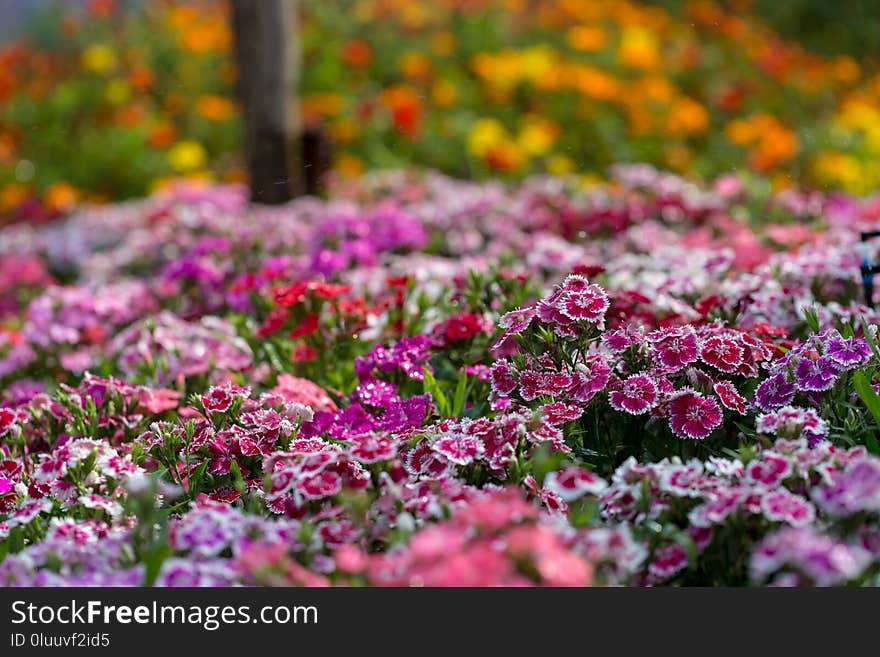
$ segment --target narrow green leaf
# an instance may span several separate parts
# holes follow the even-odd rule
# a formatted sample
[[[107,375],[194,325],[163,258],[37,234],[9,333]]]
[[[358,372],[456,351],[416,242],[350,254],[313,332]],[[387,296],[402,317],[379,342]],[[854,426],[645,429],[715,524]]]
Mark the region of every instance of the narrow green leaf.
[[[424,391],[431,394],[433,398],[438,411],[442,417],[450,417],[450,402],[439,386],[433,374],[428,367],[425,367],[424,374]]]
[[[880,395],[874,390],[868,377],[861,371],[856,371],[853,377],[853,381],[856,391],[871,413],[878,427],[880,427]],[[866,438],[866,445],[870,452],[876,454],[880,454],[880,446],[877,441],[876,430]]]
[[[810,327],[814,332],[819,332],[820,326],[818,314],[814,308],[810,308],[804,310],[805,319]]]
[[[454,396],[452,407],[452,417],[460,417],[464,410],[467,386],[467,373],[463,369],[458,380]]]

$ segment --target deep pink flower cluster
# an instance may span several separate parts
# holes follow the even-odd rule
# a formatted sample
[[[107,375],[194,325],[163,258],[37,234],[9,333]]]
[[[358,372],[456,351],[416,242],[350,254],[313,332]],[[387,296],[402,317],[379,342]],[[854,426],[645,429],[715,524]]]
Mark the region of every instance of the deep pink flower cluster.
[[[573,273],[555,291],[532,308],[519,309],[505,315],[498,321],[504,332],[495,348],[515,357],[500,358],[493,364],[490,377],[494,393],[502,398],[513,395],[526,404],[538,400],[551,399],[583,406],[592,402],[600,393],[604,393],[611,408],[618,412],[636,416],[647,414],[667,418],[671,431],[680,438],[705,439],[722,424],[724,409],[740,414],[746,413],[745,399],[738,391],[737,382],[759,377],[762,366],[770,360],[772,351],[764,342],[743,331],[727,327],[718,322],[697,325],[685,324],[651,330],[634,323],[603,332],[604,321],[590,320],[580,327],[560,311],[553,310],[562,298],[573,290],[602,289]],[[548,341],[544,328],[551,328],[562,341]],[[602,290],[603,314],[611,302]]]

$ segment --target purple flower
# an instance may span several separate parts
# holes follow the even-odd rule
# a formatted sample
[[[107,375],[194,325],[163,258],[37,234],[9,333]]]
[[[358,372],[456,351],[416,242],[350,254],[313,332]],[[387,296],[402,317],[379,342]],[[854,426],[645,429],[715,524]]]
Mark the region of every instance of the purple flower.
[[[781,372],[772,376],[761,383],[756,390],[753,400],[754,404],[760,409],[768,412],[783,406],[790,404],[794,397],[796,390],[796,386],[786,380],[785,374]]]
[[[864,364],[870,360],[872,353],[870,347],[864,338],[844,338],[839,335],[830,339],[825,346],[825,356],[845,369],[851,369]]]
[[[390,404],[378,422],[378,427],[388,432],[399,432],[409,428],[420,427],[428,410],[431,406],[431,398],[429,394],[425,394],[402,401]]]
[[[880,461],[873,458],[853,462],[842,472],[834,472],[831,483],[814,490],[813,497],[823,510],[838,515],[849,515],[860,511],[875,512],[880,511]]]
[[[390,348],[379,344],[367,355],[355,358],[355,370],[358,377],[363,383],[370,380],[375,369],[384,372],[400,371],[407,375],[411,380],[422,381],[424,376],[424,367],[430,357],[430,350],[434,341],[429,337],[421,335],[403,338]]]
[[[826,438],[829,431],[828,425],[814,409],[789,406],[785,406],[776,411],[760,415],[756,421],[756,428],[761,433],[772,434],[780,436],[806,438],[810,447],[813,447]]]
[[[791,569],[801,573],[810,578],[814,584],[821,586],[841,585],[858,577],[870,562],[870,555],[859,547],[850,545],[805,528],[785,528],[763,540],[756,548],[751,557],[750,568],[751,579],[757,583],[761,583],[774,573]]]
[[[818,392],[828,390],[835,385],[839,377],[839,365],[829,357],[824,356],[814,361],[803,357],[796,366],[795,372],[799,389],[803,391],[814,391]]]

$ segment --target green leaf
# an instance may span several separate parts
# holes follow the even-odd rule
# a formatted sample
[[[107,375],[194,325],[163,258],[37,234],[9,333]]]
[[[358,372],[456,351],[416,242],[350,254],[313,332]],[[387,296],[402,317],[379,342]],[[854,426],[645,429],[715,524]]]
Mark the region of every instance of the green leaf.
[[[230,466],[230,473],[232,474],[234,481],[234,486],[237,491],[242,492],[245,490],[246,486],[241,472],[237,462],[233,460]]]
[[[809,309],[805,309],[804,312],[805,319],[808,324],[813,331],[817,333],[820,329],[820,326],[818,314],[814,307]]]
[[[467,373],[463,369],[458,380],[453,400],[451,413],[453,417],[460,417],[464,410],[467,386]]]
[[[869,379],[863,371],[855,371],[853,378],[854,386],[856,391],[871,413],[878,427],[880,427],[880,397],[873,388]],[[877,441],[876,430],[866,438],[866,446],[871,453],[880,454],[880,446]]]
[[[445,418],[450,416],[451,409],[449,400],[440,388],[433,374],[427,366],[424,370],[424,391],[431,394],[440,415]]]

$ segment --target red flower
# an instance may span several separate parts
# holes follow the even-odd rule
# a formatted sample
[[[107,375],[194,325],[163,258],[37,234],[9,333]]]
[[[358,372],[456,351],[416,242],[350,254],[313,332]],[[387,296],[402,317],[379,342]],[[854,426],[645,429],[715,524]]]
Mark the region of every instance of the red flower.
[[[307,284],[307,289],[312,292],[317,296],[324,299],[331,300],[350,292],[350,288],[349,286],[326,283],[318,281],[312,281]]]
[[[670,426],[675,434],[680,438],[701,439],[706,437],[722,423],[722,412],[717,402],[698,393],[687,390],[674,397],[670,403]]]
[[[422,121],[423,109],[417,98],[404,100],[396,104],[392,109],[393,121],[395,128],[403,135],[411,138],[416,136],[420,130]]]
[[[711,336],[703,341],[700,355],[705,362],[710,365],[715,367],[721,371],[729,373],[736,372],[743,361],[744,355],[744,351],[742,347],[733,340],[719,336]]]
[[[341,477],[336,473],[329,471],[324,471],[309,477],[305,478],[296,484],[296,490],[309,500],[316,500],[335,495],[341,491],[343,482]]]
[[[270,311],[257,332],[257,337],[264,338],[277,332],[284,326],[289,316],[289,311],[285,308],[275,308]]]
[[[481,332],[486,332],[487,327],[484,319],[478,315],[465,313],[451,317],[436,327],[434,333],[434,337],[440,347],[445,347],[452,343],[468,339]]]
[[[211,412],[224,412],[230,408],[233,402],[234,398],[229,389],[222,387],[211,387],[206,394],[201,396],[202,403],[206,411]]]
[[[746,400],[738,392],[733,384],[727,381],[720,381],[714,384],[714,391],[725,408],[744,414],[746,410]]]
[[[307,284],[303,282],[297,282],[285,287],[281,287],[275,288],[272,292],[274,302],[279,306],[293,306],[304,300],[307,289]]]
[[[0,436],[5,435],[15,420],[16,416],[12,410],[8,408],[0,408]]]
[[[577,265],[572,269],[572,273],[580,275],[589,278],[591,278],[605,271],[605,267],[601,265]]]
[[[319,323],[319,316],[313,313],[306,316],[300,324],[289,333],[290,338],[295,339],[315,333],[318,329]]]
[[[303,344],[299,344],[295,349],[292,358],[294,362],[307,362],[316,360],[318,357],[318,350]]]
[[[369,66],[373,59],[373,53],[372,48],[369,43],[361,40],[351,40],[344,44],[341,54],[341,58],[347,65],[357,68],[363,68]]]
[[[407,290],[409,286],[411,279],[409,276],[402,276],[398,277],[387,277],[386,282],[392,289]]]

